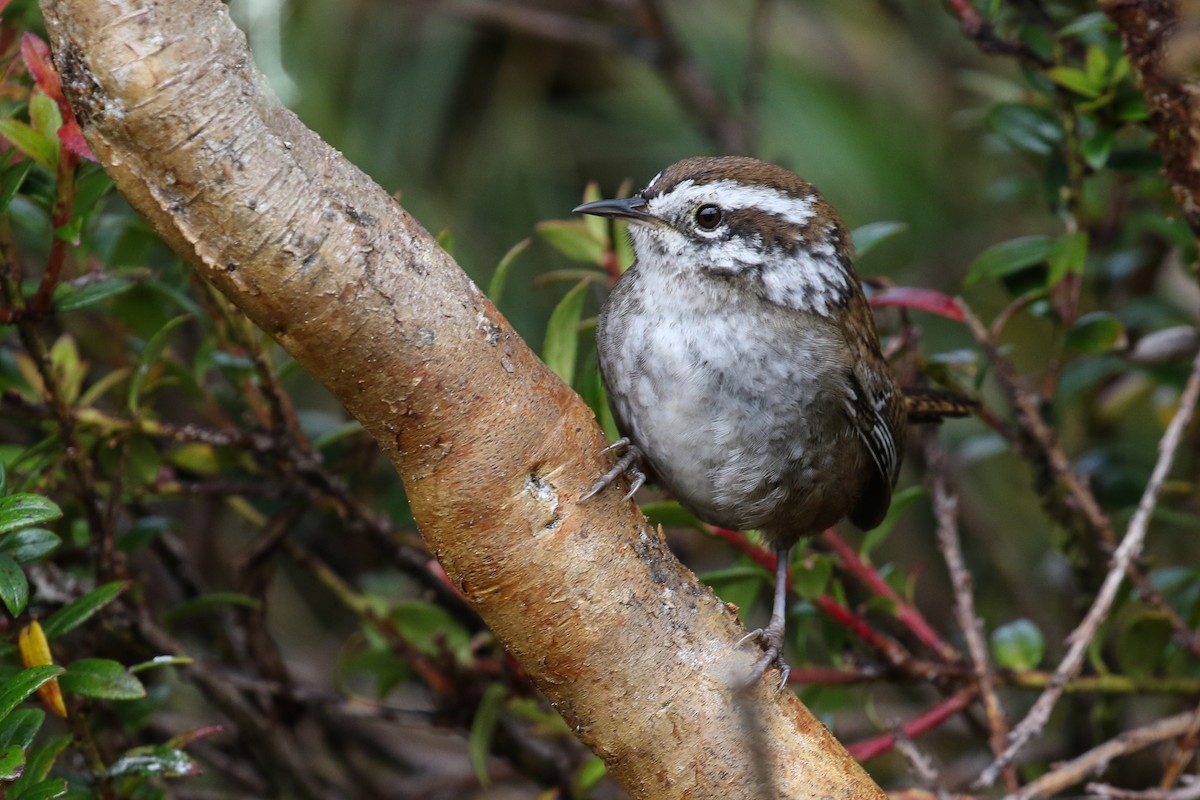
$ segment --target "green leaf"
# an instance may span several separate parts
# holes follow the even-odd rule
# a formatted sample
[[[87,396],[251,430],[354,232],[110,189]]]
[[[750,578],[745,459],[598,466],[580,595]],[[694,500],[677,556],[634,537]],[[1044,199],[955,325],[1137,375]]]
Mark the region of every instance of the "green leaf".
[[[28,749],[26,757],[26,767],[22,776],[14,783],[9,791],[8,796],[14,800],[20,800],[31,796],[45,786],[44,781],[60,755],[72,742],[70,734],[48,738],[38,742]]]
[[[832,560],[827,557],[815,557],[810,559],[812,565],[806,564],[803,560],[795,562],[791,565],[792,587],[801,598],[812,600],[817,598],[824,594],[829,581],[832,576],[833,568]]]
[[[19,704],[44,684],[63,673],[64,669],[58,665],[39,665],[22,670],[0,686],[0,720],[6,719]]]
[[[1124,324],[1114,315],[1109,312],[1097,311],[1085,315],[1079,318],[1066,336],[1065,345],[1067,349],[1084,353],[1101,353],[1124,348],[1128,344]]]
[[[27,578],[24,572],[17,562],[9,555],[0,554],[0,599],[13,617],[18,617],[24,610],[29,596],[29,586]]]
[[[403,637],[423,653],[431,656],[440,655],[444,648],[448,648],[463,663],[471,658],[470,634],[444,608],[425,602],[413,600],[397,603],[388,615]]]
[[[585,798],[591,796],[591,791],[599,781],[606,774],[607,769],[604,761],[598,757],[592,757],[583,763],[577,771],[571,782],[572,788],[571,797]]]
[[[1027,619],[1020,619],[995,629],[991,637],[991,645],[994,657],[999,665],[1005,668],[1019,671],[1032,669],[1040,663],[1044,653],[1044,643],[1042,635],[1036,625]]]
[[[36,131],[48,139],[52,138],[57,141],[58,130],[62,125],[62,118],[61,113],[56,102],[42,91],[36,90],[31,94],[29,104],[29,113],[32,126]]]
[[[0,213],[5,212],[16,195],[33,166],[34,162],[30,160],[21,160],[5,168],[3,176],[0,180]]]
[[[44,634],[48,640],[59,637],[86,621],[101,608],[117,597],[130,584],[125,581],[115,581],[100,586],[60,609],[50,616],[42,625]]]
[[[477,779],[484,788],[490,783],[486,762],[507,690],[502,683],[491,683],[485,691],[474,717],[469,734],[469,757]]]
[[[553,311],[548,322],[543,348],[543,360],[552,370],[569,385],[573,382],[575,370],[579,336],[578,328],[582,313],[585,291],[591,281],[582,280],[566,294]]]
[[[1059,29],[1056,34],[1059,39],[1106,31],[1113,26],[1102,10],[1081,15]]]
[[[25,529],[46,522],[60,518],[62,514],[61,509],[47,498],[34,494],[20,493],[0,498],[0,536],[11,532]]]
[[[889,221],[883,221],[866,224],[855,229],[852,233],[852,238],[857,255],[861,258],[885,241],[907,230],[907,223]]]
[[[603,264],[605,250],[603,241],[593,236],[583,220],[549,220],[538,223],[535,227],[536,232],[550,245],[569,258],[591,264]]]
[[[1085,266],[1088,246],[1088,237],[1085,231],[1077,231],[1065,234],[1055,241],[1047,260],[1049,265],[1048,285],[1052,286],[1058,283],[1069,274],[1082,274]]]
[[[1099,97],[1103,92],[1104,86],[1102,81],[1097,81],[1087,73],[1077,68],[1061,66],[1048,69],[1046,73],[1054,82],[1075,93],[1091,99]]]
[[[1046,261],[1053,249],[1055,240],[1047,236],[1025,236],[999,243],[988,248],[971,264],[965,283],[970,285],[984,279],[999,278],[1020,270]]]
[[[1057,118],[1049,112],[1042,109],[1036,109],[1020,103],[998,103],[989,110],[986,119],[988,126],[998,135],[1017,150],[1040,156],[1046,156],[1053,152],[1063,141],[1063,131]]]
[[[1080,151],[1086,162],[1093,170],[1100,170],[1105,166],[1115,143],[1115,131],[1110,128],[1101,128],[1091,137],[1084,140],[1081,144]]]
[[[489,283],[486,294],[494,305],[499,306],[510,271],[516,259],[531,243],[532,239],[527,237],[510,248],[500,261],[495,270]]]
[[[78,286],[63,283],[56,291],[54,304],[56,309],[60,311],[73,311],[93,305],[106,299],[124,293],[138,284],[134,281],[124,277],[111,277]]]
[[[161,327],[147,342],[139,356],[135,370],[131,378],[128,396],[128,408],[135,413],[144,385],[151,371],[158,363],[167,345],[171,333],[190,318],[190,315],[184,314],[170,320]]]
[[[25,752],[23,748],[17,745],[11,745],[0,750],[0,781],[12,781],[19,777],[24,770],[25,762]]]
[[[57,167],[59,144],[57,137],[48,138],[29,125],[18,120],[9,118],[0,120],[0,135],[7,139],[28,158],[54,173]]]
[[[201,771],[199,767],[188,754],[179,749],[161,745],[149,747],[140,747],[129,750],[115,761],[107,770],[109,777],[131,776],[173,778],[198,775]]]
[[[12,793],[13,800],[51,800],[65,795],[69,789],[64,778],[50,778],[31,786],[30,788],[17,794]]]
[[[19,564],[27,563],[40,559],[54,550],[61,544],[61,538],[51,531],[41,528],[29,528],[5,537],[0,541],[0,555],[7,554]]]
[[[1095,85],[1104,86],[1109,74],[1110,63],[1108,55],[1101,46],[1091,45],[1087,51],[1085,59],[1085,72]]]
[[[29,747],[45,720],[45,712],[37,708],[22,708],[14,711],[0,724],[0,748],[15,746],[25,749]]]
[[[125,700],[140,699],[146,696],[146,690],[139,680],[128,672],[123,665],[110,659],[92,658],[82,658],[71,663],[59,680],[64,691],[88,697],[112,700]]]
[[[188,665],[194,662],[193,658],[185,656],[181,656],[161,655],[140,663],[131,666],[127,669],[132,675],[149,669],[167,666],[173,666]]]

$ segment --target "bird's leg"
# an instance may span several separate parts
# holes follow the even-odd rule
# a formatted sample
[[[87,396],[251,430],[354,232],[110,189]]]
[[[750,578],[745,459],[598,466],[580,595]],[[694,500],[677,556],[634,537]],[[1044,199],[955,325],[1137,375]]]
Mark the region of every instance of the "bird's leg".
[[[739,644],[750,639],[756,639],[764,649],[764,653],[753,665],[745,685],[750,686],[757,682],[773,664],[781,671],[779,688],[786,686],[791,667],[783,660],[783,647],[786,624],[787,578],[791,545],[777,548],[776,553],[777,557],[775,587],[772,613],[768,626],[754,631],[743,638]]]
[[[604,474],[580,500],[585,501],[593,497],[615,482],[622,474],[627,474],[631,481],[630,489],[623,499],[629,500],[644,483],[646,479],[640,467],[643,460],[643,452],[626,437],[623,437],[604,449],[603,453],[621,449],[625,451],[611,470]]]

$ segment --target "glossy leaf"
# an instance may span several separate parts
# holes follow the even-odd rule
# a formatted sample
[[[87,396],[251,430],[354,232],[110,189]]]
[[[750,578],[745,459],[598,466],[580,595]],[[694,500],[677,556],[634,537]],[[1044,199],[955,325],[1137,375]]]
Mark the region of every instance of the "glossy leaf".
[[[115,700],[142,699],[146,694],[144,686],[118,662],[109,659],[93,658],[84,658],[72,662],[59,680],[63,690],[71,693],[93,698]]]
[[[50,800],[66,795],[68,790],[67,782],[62,778],[51,778],[40,782],[16,796],[16,800]]]
[[[1040,662],[1044,653],[1044,641],[1040,630],[1028,619],[1020,619],[996,629],[991,636],[991,646],[994,657],[999,665],[1005,668],[1019,671],[1035,668]]]
[[[1069,349],[1077,352],[1100,353],[1124,348],[1127,342],[1124,324],[1110,312],[1099,311],[1087,314],[1079,319],[1066,335],[1065,346]]]
[[[77,627],[118,596],[129,584],[124,581],[115,581],[100,586],[76,600],[63,607],[46,619],[42,626],[47,638],[54,639]]]
[[[30,746],[45,720],[45,713],[38,708],[19,708],[10,713],[8,717],[0,724],[0,748],[7,748],[14,745],[24,750]]]
[[[23,775],[9,788],[8,797],[13,798],[28,798],[34,791],[38,791],[60,755],[72,742],[71,735],[62,735],[43,739],[36,742],[28,749],[26,756],[26,767]]]
[[[21,493],[0,498],[0,536],[14,531],[18,531],[57,519],[63,514],[57,505],[47,498],[35,494]]]
[[[999,278],[1030,266],[1045,262],[1053,249],[1055,240],[1047,236],[1025,236],[999,243],[988,248],[976,259],[969,269],[965,284],[970,285],[984,279]]]
[[[63,673],[64,669],[57,665],[45,665],[26,668],[9,679],[0,686],[0,720],[7,718],[19,704],[45,684]]]
[[[13,617],[17,617],[24,611],[29,595],[29,584],[24,572],[20,566],[11,555],[0,554],[0,599]]]
[[[22,564],[38,560],[56,549],[61,545],[61,538],[51,531],[41,528],[28,528],[0,539],[0,555],[7,554],[18,563]]]
[[[591,281],[583,280],[570,290],[557,305],[553,311],[548,322],[543,348],[543,358],[548,367],[569,385],[573,382],[575,372],[579,338],[579,323],[581,319],[585,292]]]
[[[24,770],[25,762],[25,750],[17,745],[10,745],[0,749],[0,780],[5,782],[12,781],[19,777]]]
[[[201,771],[199,766],[185,751],[166,746],[137,747],[122,755],[108,768],[108,776],[113,777],[131,776],[171,778],[199,775]]]

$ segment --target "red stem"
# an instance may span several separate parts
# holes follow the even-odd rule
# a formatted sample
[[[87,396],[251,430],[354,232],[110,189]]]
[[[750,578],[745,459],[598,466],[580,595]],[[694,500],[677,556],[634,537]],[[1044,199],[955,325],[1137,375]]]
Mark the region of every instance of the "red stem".
[[[822,540],[837,553],[847,571],[867,586],[870,590],[892,602],[895,607],[895,617],[921,641],[944,661],[958,661],[958,652],[941,638],[918,610],[902,598],[883,578],[876,569],[864,562],[855,550],[833,529],[828,529],[822,535]]]
[[[44,274],[38,289],[30,304],[30,309],[34,314],[44,313],[50,309],[54,292],[59,284],[69,242],[62,238],[58,230],[70,222],[73,212],[75,197],[74,177],[79,158],[66,147],[60,147],[57,175],[56,200],[51,219],[52,233],[52,242]]]
[[[848,752],[858,761],[864,761],[886,752],[894,747],[900,734],[909,739],[916,738],[938,727],[950,717],[966,708],[974,699],[978,692],[977,687],[973,686],[961,690],[932,708],[902,725],[899,734],[885,734],[847,747]]]

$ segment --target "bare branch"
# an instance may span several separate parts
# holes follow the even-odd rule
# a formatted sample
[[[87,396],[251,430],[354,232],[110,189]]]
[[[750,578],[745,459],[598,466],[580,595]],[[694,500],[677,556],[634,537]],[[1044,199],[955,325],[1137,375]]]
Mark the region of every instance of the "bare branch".
[[[1100,625],[1107,617],[1118,590],[1129,568],[1142,550],[1150,519],[1184,433],[1192,417],[1200,392],[1200,355],[1193,362],[1192,371],[1180,399],[1180,405],[1159,443],[1156,463],[1123,539],[1113,555],[1109,571],[1087,614],[1067,639],[1069,650],[1055,670],[1048,686],[1025,717],[1013,730],[1008,748],[980,777],[979,783],[990,786],[1004,765],[1009,764],[1027,743],[1042,731],[1054,706],[1062,695],[1064,685],[1078,674],[1085,653]]]
[[[1021,792],[1013,796],[1013,800],[1027,800],[1054,795],[1083,780],[1104,770],[1112,759],[1130,754],[1155,744],[1183,735],[1187,730],[1193,718],[1192,712],[1186,712],[1125,732],[1071,760],[1063,763],[1023,788]]]

